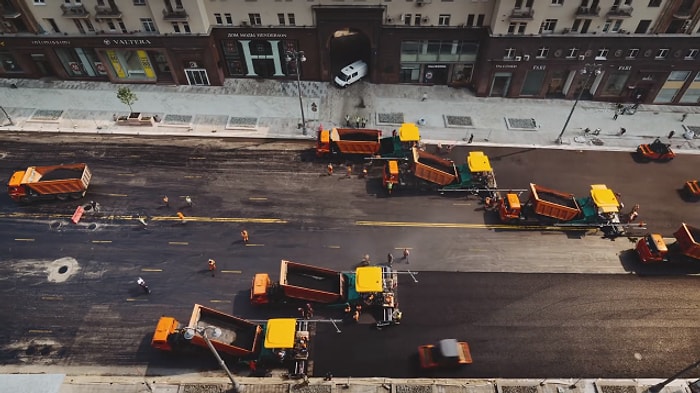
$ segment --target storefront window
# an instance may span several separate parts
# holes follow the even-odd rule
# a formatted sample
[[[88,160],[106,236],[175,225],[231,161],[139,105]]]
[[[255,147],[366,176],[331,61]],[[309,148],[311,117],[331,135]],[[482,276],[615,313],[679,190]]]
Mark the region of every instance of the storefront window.
[[[630,72],[624,71],[619,71],[617,72],[613,72],[608,78],[601,95],[620,95],[625,87],[626,82],[629,78]]]
[[[287,62],[285,58],[286,49],[293,49],[298,47],[296,41],[264,40],[226,40],[222,42],[222,49],[224,57],[226,61],[227,69],[230,76],[278,77],[288,75],[294,75],[296,68],[293,62]]]
[[[463,62],[472,62],[476,61],[478,46],[476,43],[470,42],[461,42],[459,50],[459,60]]]
[[[109,50],[105,51],[111,68],[115,77],[121,80],[140,80],[155,81],[157,77],[146,52],[142,50],[135,50],[123,49],[121,50]]]
[[[434,40],[429,41],[403,41],[401,47],[401,53],[402,69],[400,78],[401,82],[408,83],[418,82],[436,84],[445,84],[449,82],[463,83],[471,79],[472,68],[478,49],[478,44],[474,42],[451,40],[440,41]],[[421,67],[424,67],[423,73],[419,72]]]
[[[699,103],[700,101],[700,87],[696,88],[691,88],[687,89],[685,93],[680,100],[681,103]]]
[[[421,52],[418,58],[419,61],[437,61],[440,49],[440,41],[428,41],[423,43],[423,47]]]
[[[662,88],[657,95],[654,101],[654,103],[668,103],[672,102],[679,90],[678,88]]]
[[[61,48],[56,49],[56,53],[67,73],[71,76],[75,76],[79,77],[83,76],[98,77],[106,75],[106,71],[104,66],[97,56],[96,52],[92,49],[74,48]]]
[[[8,52],[0,52],[0,72],[5,73],[19,73],[23,72],[16,61],[14,57]]]
[[[470,83],[473,69],[473,64],[457,64],[453,67],[453,71],[451,81],[452,83],[463,84]]]
[[[538,95],[542,87],[545,77],[545,71],[539,70],[528,71],[526,79],[521,91],[521,95],[526,96],[534,96]]]
[[[402,64],[401,70],[400,81],[402,83],[414,83],[419,81],[420,75],[420,64]]]
[[[401,47],[401,61],[417,61],[417,56],[420,51],[420,42],[416,41],[403,41]]]

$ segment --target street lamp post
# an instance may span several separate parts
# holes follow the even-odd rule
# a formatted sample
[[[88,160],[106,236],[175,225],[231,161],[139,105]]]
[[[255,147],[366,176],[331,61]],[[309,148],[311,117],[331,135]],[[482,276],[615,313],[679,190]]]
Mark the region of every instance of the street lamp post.
[[[4,115],[8,120],[9,121],[9,125],[13,125],[13,122],[11,118],[4,108],[5,107],[0,106],[0,111],[1,109]],[[5,124],[0,124],[0,126],[3,126]]]
[[[294,61],[296,69],[298,95],[301,115],[301,126],[303,135],[307,135],[305,116],[304,112],[302,96],[300,80],[300,63],[306,61],[306,57],[304,55],[304,51],[287,50],[286,55],[286,60],[289,64],[289,62]]]
[[[558,144],[562,144],[562,137],[565,132],[571,118],[578,103],[581,98],[584,91],[588,85],[592,77],[601,73],[601,65],[597,64],[586,64],[582,70],[580,70],[580,74],[586,74],[588,75],[576,99],[566,120],[560,133],[555,141]]]
[[[240,386],[234,378],[234,376],[228,368],[223,360],[218,353],[210,339],[206,334],[206,330],[211,329],[213,330],[212,338],[216,338],[222,335],[221,330],[213,326],[209,326],[205,327],[184,327],[184,338],[189,340],[193,338],[195,334],[199,334],[203,338],[210,350],[217,360],[222,369],[225,371],[232,384],[232,391],[235,393],[239,393],[242,391]]]

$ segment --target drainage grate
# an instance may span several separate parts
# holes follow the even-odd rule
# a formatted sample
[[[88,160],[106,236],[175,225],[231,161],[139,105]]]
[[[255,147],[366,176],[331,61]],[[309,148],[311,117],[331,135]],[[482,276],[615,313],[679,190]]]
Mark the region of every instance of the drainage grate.
[[[377,124],[382,124],[399,125],[404,123],[404,113],[377,113]]]
[[[446,127],[463,128],[469,128],[473,127],[472,117],[468,116],[460,116],[446,115],[444,116]]]
[[[433,389],[432,390],[432,385],[394,385],[394,392],[397,393],[432,393]]]
[[[499,384],[500,392],[503,393],[537,393],[538,391],[537,387],[535,386],[522,386],[518,385],[504,386],[500,386]]]
[[[637,393],[637,388],[634,386],[629,386],[601,385],[597,385],[597,386],[600,390],[601,393]]]
[[[62,110],[48,110],[38,109],[30,116],[30,121],[59,121],[64,111]]]
[[[253,128],[251,129],[257,128],[258,118],[246,117],[238,117],[230,116],[227,121],[226,128]]]
[[[537,130],[537,121],[533,118],[506,118],[505,117],[508,129],[513,130]]]
[[[185,384],[181,386],[181,392],[184,393],[224,393],[228,391],[228,385],[220,385],[198,384]]]
[[[161,124],[165,125],[174,126],[189,126],[192,122],[193,117],[194,116],[190,115],[166,114],[161,123]]]

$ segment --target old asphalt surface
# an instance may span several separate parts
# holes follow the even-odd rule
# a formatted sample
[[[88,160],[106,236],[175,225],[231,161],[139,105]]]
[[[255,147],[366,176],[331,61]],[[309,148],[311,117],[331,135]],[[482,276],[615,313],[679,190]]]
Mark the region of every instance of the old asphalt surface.
[[[641,105],[634,115],[621,115],[614,120],[615,105],[608,103],[583,101],[578,104],[559,144],[557,139],[572,108],[573,101],[528,99],[476,98],[467,91],[438,86],[434,87],[359,84],[340,91],[326,83],[302,82],[303,105],[307,124],[306,134],[299,128],[300,108],[295,82],[228,80],[223,87],[135,85],[131,87],[138,98],[132,110],[159,121],[144,121],[144,126],[121,125],[115,119],[129,114],[129,109],[116,98],[116,86],[108,83],[3,79],[0,84],[0,130],[6,132],[45,132],[67,134],[94,134],[302,139],[312,140],[318,127],[343,126],[345,116],[367,118],[367,128],[380,128],[388,133],[404,122],[420,123],[422,139],[428,144],[459,145],[473,144],[479,146],[505,146],[562,149],[632,151],[641,143],[649,143],[658,136],[680,154],[698,154],[700,145],[695,138],[700,137],[700,108]],[[307,384],[275,378],[236,377],[245,392],[385,392],[427,393],[438,392],[502,393],[633,393],[649,391],[656,384],[662,383],[664,393],[696,391],[693,380],[637,379],[633,380],[567,379],[518,380],[514,379],[475,380],[451,379],[428,379],[334,378],[330,381],[311,379]],[[209,374],[121,377],[111,370],[56,369],[28,365],[23,374],[0,375],[0,392],[125,393],[221,392],[230,388],[227,377],[218,370]],[[587,128],[600,131],[598,135],[583,132]],[[428,99],[420,100],[425,92]]]

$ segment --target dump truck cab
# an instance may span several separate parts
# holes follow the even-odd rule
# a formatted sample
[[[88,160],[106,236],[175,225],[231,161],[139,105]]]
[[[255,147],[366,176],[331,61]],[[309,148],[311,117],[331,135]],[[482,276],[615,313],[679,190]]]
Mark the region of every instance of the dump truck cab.
[[[316,152],[317,157],[321,157],[330,153],[331,149],[330,130],[318,129],[317,141]]]
[[[522,206],[519,199],[518,195],[513,193],[507,193],[504,198],[500,199],[498,202],[498,211],[501,222],[506,222],[519,219],[521,216],[522,210]]]
[[[646,160],[665,161],[671,160],[675,158],[675,154],[670,147],[670,144],[663,143],[658,137],[650,144],[642,144],[638,146],[637,150],[637,154],[642,158]]]
[[[272,302],[270,294],[273,283],[268,273],[256,273],[252,281],[250,297],[251,304],[258,305],[268,304]]]
[[[444,339],[434,344],[419,346],[418,350],[421,369],[427,369],[458,367],[458,366],[473,363],[468,343],[458,341],[455,339]]]
[[[159,319],[151,342],[151,346],[160,350],[167,351],[172,351],[174,348],[172,341],[173,334],[179,334],[182,325],[173,317],[164,316]]]
[[[663,262],[667,260],[668,248],[663,238],[660,234],[648,234],[638,240],[635,250],[641,262],[645,264]]]

